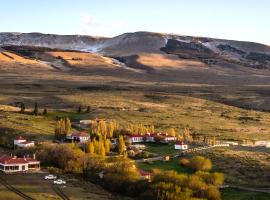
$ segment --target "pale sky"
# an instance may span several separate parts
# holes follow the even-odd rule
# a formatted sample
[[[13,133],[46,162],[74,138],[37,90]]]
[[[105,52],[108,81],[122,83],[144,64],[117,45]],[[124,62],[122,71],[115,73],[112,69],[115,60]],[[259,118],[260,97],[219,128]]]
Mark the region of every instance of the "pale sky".
[[[65,34],[81,34],[112,37],[126,32],[145,31],[168,33],[197,36],[202,36],[226,39],[231,39],[258,42],[270,45],[270,0],[0,0],[0,32],[35,32]]]

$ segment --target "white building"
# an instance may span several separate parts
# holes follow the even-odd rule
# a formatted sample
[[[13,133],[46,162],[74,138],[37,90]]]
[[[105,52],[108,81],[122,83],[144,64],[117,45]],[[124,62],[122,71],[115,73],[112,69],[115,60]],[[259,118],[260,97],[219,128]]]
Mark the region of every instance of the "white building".
[[[25,171],[39,171],[40,169],[40,161],[38,161],[34,158],[36,157],[34,155],[33,158],[29,157],[18,158],[15,156],[3,155],[1,156],[0,157],[0,170],[6,173],[27,172]]]
[[[175,145],[175,149],[178,150],[184,150],[188,149],[188,145],[183,142],[176,142]]]
[[[14,146],[20,147],[23,148],[27,148],[35,146],[34,141],[28,141],[22,137],[20,136],[14,139]]]
[[[70,140],[74,141],[75,142],[84,143],[88,141],[89,141],[90,137],[90,135],[84,132],[75,132],[77,133],[73,133],[71,134],[66,136],[67,139]]]
[[[270,142],[268,141],[255,141],[254,146],[259,147],[260,146],[269,148],[270,146]]]
[[[132,134],[134,135],[130,135],[128,138],[131,143],[140,143],[144,142],[144,136],[140,135]]]

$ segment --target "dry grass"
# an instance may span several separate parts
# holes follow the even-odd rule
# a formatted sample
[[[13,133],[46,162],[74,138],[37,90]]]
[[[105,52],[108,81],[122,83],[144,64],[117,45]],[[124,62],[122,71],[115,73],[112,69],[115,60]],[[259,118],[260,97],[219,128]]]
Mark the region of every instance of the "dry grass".
[[[211,159],[214,166],[214,170],[220,171],[224,173],[226,177],[226,182],[231,184],[248,186],[253,187],[270,187],[270,177],[269,173],[270,167],[270,151],[263,148],[257,148],[231,147],[233,148],[219,149],[214,149],[210,151],[201,152],[195,153],[198,154],[203,155]]]
[[[152,67],[156,69],[162,70],[167,69],[184,69],[192,67],[206,67],[206,65],[200,61],[184,60],[179,59],[178,57],[174,55],[162,54],[139,54],[139,58],[136,60],[140,63],[147,66]]]

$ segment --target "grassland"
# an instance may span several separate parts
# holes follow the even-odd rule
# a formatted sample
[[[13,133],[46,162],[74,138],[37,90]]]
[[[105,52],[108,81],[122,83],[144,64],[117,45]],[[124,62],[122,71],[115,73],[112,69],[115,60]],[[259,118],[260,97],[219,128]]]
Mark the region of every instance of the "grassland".
[[[261,140],[270,139],[270,113],[249,110],[233,107],[207,100],[179,95],[154,92],[150,93],[134,91],[95,91],[89,92],[84,92],[65,95],[56,95],[50,98],[56,100],[49,103],[44,103],[45,99],[34,97],[31,99],[22,98],[19,100],[25,102],[28,108],[33,106],[35,101],[39,103],[40,109],[45,107],[49,109],[49,113],[47,117],[39,116],[38,117],[26,114],[22,114],[15,112],[0,112],[1,119],[0,128],[13,129],[18,132],[32,132],[43,135],[49,135],[53,133],[54,123],[56,116],[70,116],[73,120],[74,118],[85,119],[96,118],[115,119],[121,124],[134,123],[153,124],[159,130],[166,130],[173,126],[179,133],[187,126],[195,133],[210,136],[214,135],[221,139],[240,140]],[[91,106],[92,111],[89,113],[76,114],[76,109],[80,104],[85,110],[87,106]],[[11,97],[2,98],[2,103],[12,103]]]
[[[219,171],[224,173],[226,178],[226,183],[234,185],[239,185],[251,187],[266,188],[270,186],[270,178],[269,174],[270,166],[269,161],[270,159],[269,150],[263,149],[254,148],[234,147],[229,148],[218,148],[201,152],[194,153],[194,155],[202,155],[207,157],[211,159],[213,163],[213,168],[215,171]]]
[[[222,192],[222,199],[225,200],[266,200],[270,199],[270,194],[257,192],[252,192],[240,190],[234,189],[223,189]]]

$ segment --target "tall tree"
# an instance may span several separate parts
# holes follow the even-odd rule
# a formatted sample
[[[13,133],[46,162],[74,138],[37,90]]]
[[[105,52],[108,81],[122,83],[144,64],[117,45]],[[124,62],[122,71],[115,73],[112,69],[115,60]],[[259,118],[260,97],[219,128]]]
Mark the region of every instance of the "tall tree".
[[[33,113],[34,115],[38,115],[38,104],[36,102],[35,105]]]
[[[79,114],[80,114],[82,110],[82,106],[80,104],[77,111]]]
[[[118,153],[122,155],[126,150],[126,147],[124,139],[122,135],[119,135],[118,140]]]
[[[91,109],[90,106],[87,106],[86,113],[90,113]]]
[[[25,112],[25,108],[26,108],[24,103],[22,102],[20,106],[20,110],[21,108],[20,112],[23,113]]]
[[[43,114],[43,115],[47,115],[48,113],[47,109],[45,108],[44,107]]]

